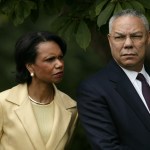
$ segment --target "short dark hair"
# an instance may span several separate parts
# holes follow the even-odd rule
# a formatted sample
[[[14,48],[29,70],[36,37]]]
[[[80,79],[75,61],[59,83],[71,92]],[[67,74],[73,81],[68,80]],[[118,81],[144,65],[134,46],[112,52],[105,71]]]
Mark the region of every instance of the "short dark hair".
[[[66,43],[62,38],[55,34],[51,33],[47,31],[43,31],[39,32],[39,31],[37,32],[30,32],[20,37],[16,43],[15,48],[15,52],[14,54],[16,66],[16,82],[19,83],[30,83],[31,81],[31,77],[29,72],[26,67],[26,64],[29,63],[34,63],[37,56],[37,45],[41,43],[41,42],[52,41],[56,42],[59,46],[64,56],[66,53],[67,47]]]

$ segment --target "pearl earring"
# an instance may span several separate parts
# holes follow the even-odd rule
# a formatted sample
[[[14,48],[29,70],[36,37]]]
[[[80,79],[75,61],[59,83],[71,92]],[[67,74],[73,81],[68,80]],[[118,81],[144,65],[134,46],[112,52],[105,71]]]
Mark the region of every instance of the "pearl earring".
[[[34,75],[33,71],[31,74],[30,72],[30,76],[33,77]]]

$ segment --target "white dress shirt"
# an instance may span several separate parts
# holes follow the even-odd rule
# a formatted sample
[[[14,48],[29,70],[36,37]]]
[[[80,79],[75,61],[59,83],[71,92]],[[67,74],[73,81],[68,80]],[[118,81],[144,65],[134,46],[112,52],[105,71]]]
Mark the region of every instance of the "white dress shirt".
[[[135,88],[141,99],[149,112],[150,114],[150,111],[148,107],[146,102],[142,93],[142,89],[141,82],[138,80],[136,78],[138,74],[138,73],[142,73],[146,79],[149,85],[150,85],[150,77],[146,71],[145,70],[144,65],[142,69],[140,72],[137,72],[129,70],[126,69],[121,67],[128,77],[131,82]]]

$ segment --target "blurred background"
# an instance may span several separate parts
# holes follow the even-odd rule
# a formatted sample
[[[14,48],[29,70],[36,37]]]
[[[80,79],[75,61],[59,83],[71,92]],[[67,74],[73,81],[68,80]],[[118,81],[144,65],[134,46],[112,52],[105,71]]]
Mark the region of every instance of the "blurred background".
[[[16,85],[14,75],[15,70],[14,57],[13,58],[14,50],[14,46],[18,38],[23,34],[27,32],[34,31],[45,31],[45,30],[57,33],[66,40],[68,48],[67,49],[67,53],[65,57],[65,73],[63,81],[57,85],[59,89],[63,91],[69,95],[76,100],[76,91],[81,81],[96,72],[107,64],[111,57],[107,38],[108,28],[108,20],[111,15],[123,9],[130,8],[135,8],[145,13],[150,22],[150,4],[148,0],[129,0],[124,1],[120,0],[95,0],[93,3],[93,0],[50,0],[0,0],[0,71],[1,69],[0,78],[0,92],[9,88]],[[87,139],[83,128],[79,121],[72,141],[69,150],[91,150],[90,145]],[[147,63],[150,64],[150,53],[148,49],[147,59]]]
[[[70,95],[70,96],[76,100],[76,90],[82,80],[91,74],[95,72],[105,65],[108,59],[109,52],[108,45],[106,37],[102,37],[101,32],[95,40],[95,48],[93,48],[89,47],[87,50],[83,50],[75,41],[71,41],[67,42],[67,53],[64,59],[65,59],[65,73],[63,81],[59,84],[58,85],[59,89]],[[0,71],[1,69],[0,78],[0,91],[2,91],[12,87],[12,86],[16,85],[15,80],[14,71],[15,73],[15,66],[13,54],[14,54],[14,47],[15,43],[20,36],[25,33],[30,31],[45,30],[51,31],[50,28],[49,17],[43,15],[36,23],[34,23],[27,19],[24,23],[16,27],[10,22],[7,19],[0,23]],[[79,123],[77,127],[73,141],[70,147],[70,150],[84,150],[82,149],[90,150],[90,146],[86,139],[85,134],[83,129]]]

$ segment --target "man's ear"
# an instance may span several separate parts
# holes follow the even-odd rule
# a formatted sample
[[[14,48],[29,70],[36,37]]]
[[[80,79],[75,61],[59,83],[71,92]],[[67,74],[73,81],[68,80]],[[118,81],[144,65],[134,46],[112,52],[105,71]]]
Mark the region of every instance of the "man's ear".
[[[148,44],[150,47],[150,30],[148,33]]]

